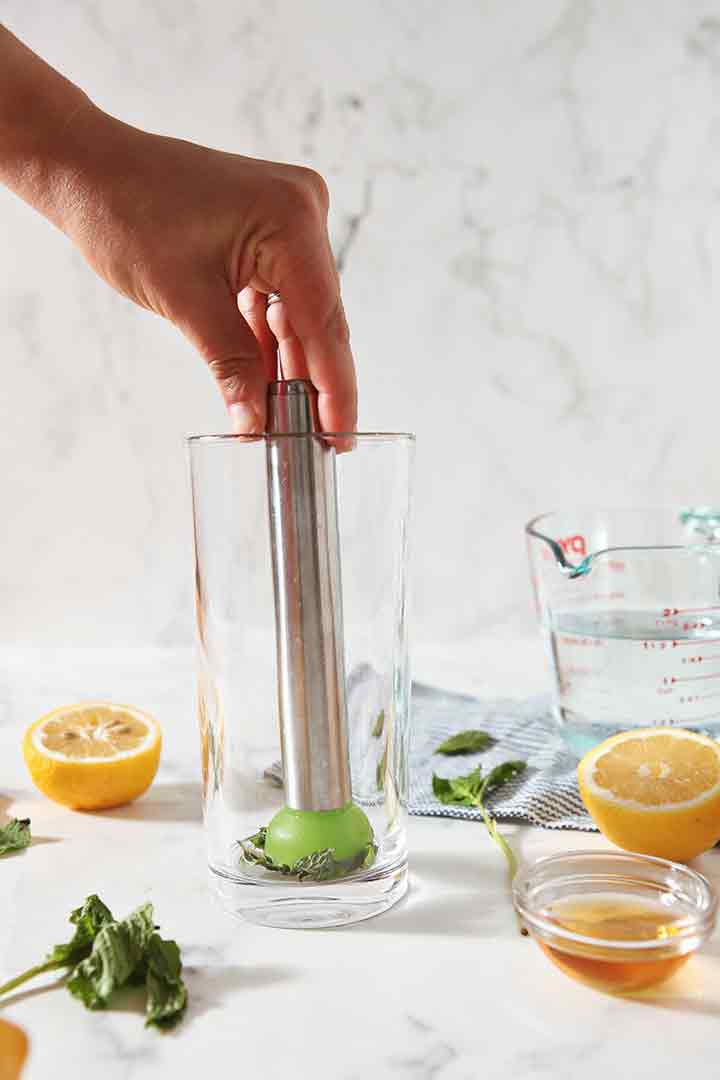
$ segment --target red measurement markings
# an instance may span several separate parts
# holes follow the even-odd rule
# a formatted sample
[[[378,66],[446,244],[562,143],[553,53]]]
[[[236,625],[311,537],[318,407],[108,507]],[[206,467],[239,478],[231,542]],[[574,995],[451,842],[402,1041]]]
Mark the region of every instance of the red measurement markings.
[[[689,657],[686,656],[682,657],[681,662],[683,665],[690,664],[696,664],[703,663],[707,661],[720,660],[720,653],[718,654],[708,654]]]
[[[705,643],[702,640],[695,639],[686,641],[683,640],[679,641],[675,640],[647,641],[642,641],[643,649],[647,651],[662,651],[668,649],[673,649],[683,646],[690,646],[697,648]],[[715,644],[715,639],[712,639],[712,643]],[[709,654],[719,656],[720,654]]]
[[[563,597],[563,604],[571,606],[580,606],[594,603],[598,601],[604,601],[608,602],[621,601],[626,598],[626,594],[621,591],[613,591],[615,592],[600,593],[600,592],[589,594],[571,593]],[[679,623],[673,623],[672,626],[679,626]]]
[[[663,686],[667,686],[694,681],[712,680],[720,678],[720,672],[712,674],[680,677],[672,676],[667,676],[663,678]]]
[[[654,621],[657,628],[673,628],[682,629],[688,631],[708,628],[708,621],[681,622],[677,619],[665,618],[658,618]],[[690,643],[695,644],[695,642]]]
[[[573,647],[596,648],[601,648],[605,646],[606,642],[601,639],[578,637],[563,635],[560,639],[561,644]]]
[[[705,606],[701,607],[680,609],[674,608],[664,608],[662,614],[665,618],[673,616],[695,614],[705,612],[715,612],[720,611],[720,606]]]
[[[684,696],[679,698],[679,704],[692,704],[703,701],[720,697],[720,692],[715,692],[706,694],[698,695]]]

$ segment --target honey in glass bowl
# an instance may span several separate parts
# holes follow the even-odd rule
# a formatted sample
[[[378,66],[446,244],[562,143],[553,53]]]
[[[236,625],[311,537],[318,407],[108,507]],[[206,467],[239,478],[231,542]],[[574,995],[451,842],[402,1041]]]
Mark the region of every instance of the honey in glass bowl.
[[[717,903],[714,891],[705,878],[687,867],[659,859],[625,853],[578,852],[541,859],[518,874],[513,888],[515,905],[528,930],[554,964],[571,977],[601,990],[621,993],[639,990],[658,984],[673,975],[708,936],[714,925]]]

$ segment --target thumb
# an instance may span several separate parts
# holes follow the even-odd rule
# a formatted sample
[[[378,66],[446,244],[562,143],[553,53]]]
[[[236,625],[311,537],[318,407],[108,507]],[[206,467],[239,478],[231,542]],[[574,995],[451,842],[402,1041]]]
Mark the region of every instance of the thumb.
[[[237,297],[229,288],[226,281],[197,285],[175,304],[171,319],[204,358],[218,385],[230,415],[235,434],[258,434],[264,432],[266,420],[266,395],[269,376],[258,344],[250,328],[238,308]]]

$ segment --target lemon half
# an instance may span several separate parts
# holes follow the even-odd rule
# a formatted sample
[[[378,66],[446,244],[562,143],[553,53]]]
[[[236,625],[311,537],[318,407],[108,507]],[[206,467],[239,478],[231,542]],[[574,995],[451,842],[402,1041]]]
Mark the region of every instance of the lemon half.
[[[720,746],[715,740],[691,731],[660,727],[622,733],[607,740],[586,754],[578,766],[578,782],[582,798],[594,822],[606,837],[623,849],[685,862],[714,845],[720,838]]]
[[[33,781],[39,790],[51,799],[67,807],[82,810],[105,809],[130,802],[147,790],[156,775],[161,752],[161,733],[157,722],[149,715],[131,707],[106,703],[87,703],[57,709],[36,721],[26,732],[23,743],[23,753]]]
[[[25,1033],[20,1027],[8,1021],[0,1019],[0,1080],[19,1080],[28,1052],[28,1039]]]

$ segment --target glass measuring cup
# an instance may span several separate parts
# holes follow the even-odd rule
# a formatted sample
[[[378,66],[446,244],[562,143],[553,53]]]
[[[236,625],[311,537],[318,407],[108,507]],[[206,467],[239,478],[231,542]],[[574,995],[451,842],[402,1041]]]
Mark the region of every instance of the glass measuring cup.
[[[656,508],[648,509],[567,511],[538,516],[525,527],[538,614],[548,650],[553,678],[553,709],[568,747],[579,756],[611,734],[636,727],[669,725],[690,728],[720,737],[720,510]]]

